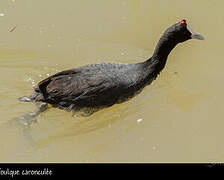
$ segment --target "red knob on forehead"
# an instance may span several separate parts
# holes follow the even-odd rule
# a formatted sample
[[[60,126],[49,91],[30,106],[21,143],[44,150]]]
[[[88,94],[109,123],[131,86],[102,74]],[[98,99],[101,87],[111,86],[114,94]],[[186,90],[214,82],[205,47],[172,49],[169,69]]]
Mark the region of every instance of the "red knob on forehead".
[[[180,21],[180,24],[182,24],[186,26],[187,24],[185,19],[184,19]]]

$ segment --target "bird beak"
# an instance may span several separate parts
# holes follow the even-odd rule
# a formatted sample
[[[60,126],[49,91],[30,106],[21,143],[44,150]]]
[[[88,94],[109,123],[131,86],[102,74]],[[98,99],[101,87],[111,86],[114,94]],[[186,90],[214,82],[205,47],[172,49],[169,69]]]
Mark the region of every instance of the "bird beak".
[[[187,26],[188,31],[191,33],[191,38],[193,39],[204,40],[204,37],[200,34],[196,32],[188,25]]]
[[[201,34],[197,33],[193,34],[191,36],[192,39],[204,40],[204,38]]]

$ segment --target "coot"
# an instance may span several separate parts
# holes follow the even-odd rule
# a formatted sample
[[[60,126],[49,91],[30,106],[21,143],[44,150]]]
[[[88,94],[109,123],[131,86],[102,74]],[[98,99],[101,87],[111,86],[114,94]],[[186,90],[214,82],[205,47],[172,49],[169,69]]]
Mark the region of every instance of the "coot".
[[[203,40],[203,36],[193,31],[187,23],[185,19],[173,25],[166,30],[160,39],[151,58],[143,62],[130,64],[125,64],[105,63],[88,65],[60,72],[45,79],[38,83],[34,88],[34,92],[28,97],[24,97],[20,98],[21,101],[34,102],[45,102],[40,107],[38,113],[47,109],[47,104],[60,108],[65,108],[69,111],[71,110],[90,109],[89,114],[101,108],[112,106],[113,104],[120,103],[132,97],[141,91],[146,86],[150,84],[158,75],[165,66],[168,56],[173,48],[179,43],[181,43],[190,39],[196,39]]]

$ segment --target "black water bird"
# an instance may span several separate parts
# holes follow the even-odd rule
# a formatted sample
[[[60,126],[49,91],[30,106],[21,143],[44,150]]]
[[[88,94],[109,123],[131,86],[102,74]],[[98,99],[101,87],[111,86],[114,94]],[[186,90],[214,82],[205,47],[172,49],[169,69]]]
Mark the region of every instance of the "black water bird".
[[[45,111],[50,103],[53,107],[64,108],[68,110],[79,110],[83,108],[93,109],[89,112],[91,114],[97,109],[114,105],[112,104],[120,103],[132,97],[141,91],[146,86],[150,84],[158,75],[165,66],[168,56],[174,47],[179,43],[181,43],[190,39],[196,39],[203,40],[203,36],[193,31],[184,19],[183,20],[173,25],[166,30],[160,39],[153,53],[152,57],[143,62],[130,64],[121,64],[109,63],[93,64],[75,68],[75,69],[66,70],[55,74],[43,80],[36,85],[32,94],[28,97],[24,97],[20,98],[21,101],[34,102],[44,102],[36,113],[38,115],[40,111]]]

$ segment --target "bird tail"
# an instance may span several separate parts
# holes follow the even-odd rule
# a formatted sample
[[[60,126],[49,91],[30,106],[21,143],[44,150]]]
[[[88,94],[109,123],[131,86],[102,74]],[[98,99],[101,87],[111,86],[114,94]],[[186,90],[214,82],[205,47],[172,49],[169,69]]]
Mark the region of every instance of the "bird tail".
[[[24,102],[34,102],[43,100],[43,98],[42,94],[41,94],[38,92],[34,91],[31,95],[27,97],[27,96],[20,97],[19,100],[19,101]]]
[[[30,97],[24,96],[22,97],[21,98],[20,96],[19,101],[24,102],[33,102]]]

